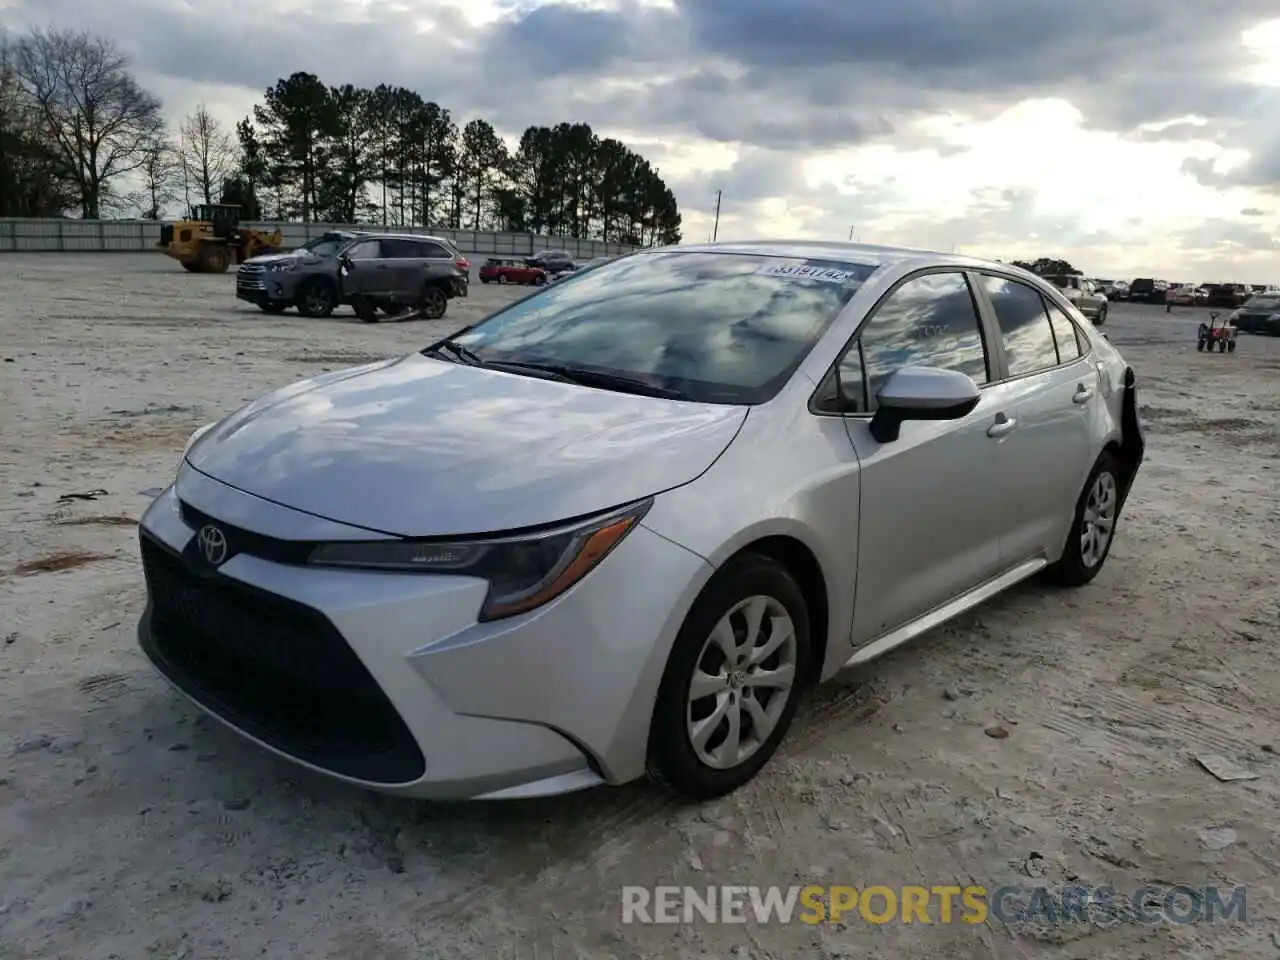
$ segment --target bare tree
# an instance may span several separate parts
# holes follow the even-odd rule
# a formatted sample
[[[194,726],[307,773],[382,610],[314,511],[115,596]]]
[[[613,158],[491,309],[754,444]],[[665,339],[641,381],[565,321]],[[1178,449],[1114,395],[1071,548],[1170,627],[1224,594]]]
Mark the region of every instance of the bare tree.
[[[235,139],[208,110],[203,103],[182,121],[180,129],[180,154],[185,177],[202,197],[204,203],[215,203],[215,194],[220,192],[223,181],[234,172],[237,149]]]
[[[172,143],[164,136],[158,136],[143,147],[143,161],[138,171],[142,180],[142,188],[137,192],[135,202],[143,219],[160,220],[165,209],[178,198],[178,190],[181,161],[179,154]]]
[[[114,200],[113,185],[119,178],[138,170],[144,161],[146,147],[163,127],[160,101],[140,87],[128,69],[128,59],[119,53],[112,41],[75,30],[34,30],[16,45],[13,70],[30,99],[59,160],[78,190],[82,216],[97,219]]]

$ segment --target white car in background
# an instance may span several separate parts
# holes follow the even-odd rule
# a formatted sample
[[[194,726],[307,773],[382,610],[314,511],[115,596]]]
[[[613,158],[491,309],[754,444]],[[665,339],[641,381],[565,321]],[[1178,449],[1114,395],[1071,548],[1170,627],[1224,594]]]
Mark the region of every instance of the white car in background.
[[[1072,304],[1095,325],[1103,325],[1107,319],[1108,309],[1108,299],[1095,282],[1080,275],[1066,274],[1062,275],[1048,275],[1043,278],[1058,287]]]

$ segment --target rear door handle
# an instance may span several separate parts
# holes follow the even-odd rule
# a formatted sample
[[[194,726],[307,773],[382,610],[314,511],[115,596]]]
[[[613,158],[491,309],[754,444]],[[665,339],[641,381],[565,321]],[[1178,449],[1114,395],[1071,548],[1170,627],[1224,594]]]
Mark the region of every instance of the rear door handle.
[[[1088,402],[1094,395],[1094,390],[1083,384],[1079,384],[1073,398],[1073,402],[1077,404],[1083,404]]]
[[[987,436],[994,438],[1002,438],[1006,436],[1016,429],[1017,423],[1016,418],[1011,418],[1002,413],[996,415],[996,421],[987,429]]]

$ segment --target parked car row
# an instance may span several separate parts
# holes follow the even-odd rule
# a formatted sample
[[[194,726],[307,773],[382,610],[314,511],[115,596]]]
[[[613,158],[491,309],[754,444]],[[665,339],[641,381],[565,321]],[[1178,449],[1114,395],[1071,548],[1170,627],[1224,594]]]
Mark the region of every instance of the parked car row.
[[[529,257],[488,258],[478,273],[482,283],[517,284],[540,286],[559,279],[564,275],[574,272],[578,267],[577,260],[566,250],[547,250]]]
[[[1096,279],[1092,281],[1106,296],[1108,300],[1187,306],[1203,306],[1233,309],[1240,307],[1252,296],[1272,292],[1275,288],[1265,285],[1251,285],[1239,283],[1211,283],[1173,282],[1152,278],[1137,278],[1130,282]]]

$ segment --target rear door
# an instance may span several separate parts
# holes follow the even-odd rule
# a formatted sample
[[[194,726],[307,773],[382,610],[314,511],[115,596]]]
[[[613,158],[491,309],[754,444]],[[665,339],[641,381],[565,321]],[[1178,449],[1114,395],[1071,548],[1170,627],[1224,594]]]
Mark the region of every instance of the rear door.
[[[386,238],[381,241],[386,252],[389,274],[387,293],[392,300],[403,303],[409,301],[420,285],[417,281],[424,269],[422,261],[421,246],[420,242],[407,238]]]
[[[1002,452],[1010,471],[1003,513],[1001,551],[1006,567],[1038,556],[1053,560],[1060,549],[1086,475],[1092,465],[1090,415],[1099,398],[1098,372],[1082,353],[1085,341],[1066,312],[1034,287],[1015,279],[986,272],[979,274],[980,301],[999,332],[1005,369],[1003,386],[1011,392],[1016,424]]]

